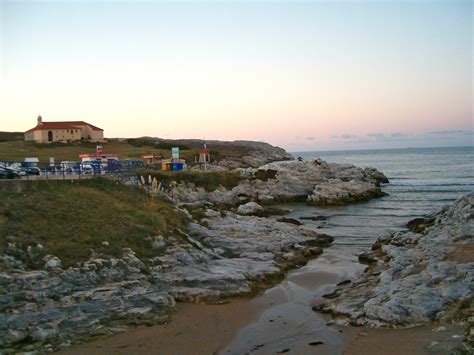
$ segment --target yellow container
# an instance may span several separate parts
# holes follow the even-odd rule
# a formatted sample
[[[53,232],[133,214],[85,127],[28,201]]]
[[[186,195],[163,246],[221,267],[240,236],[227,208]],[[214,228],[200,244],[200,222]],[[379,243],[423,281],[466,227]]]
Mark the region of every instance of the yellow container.
[[[164,171],[168,170],[168,164],[166,163],[162,163],[162,170]]]

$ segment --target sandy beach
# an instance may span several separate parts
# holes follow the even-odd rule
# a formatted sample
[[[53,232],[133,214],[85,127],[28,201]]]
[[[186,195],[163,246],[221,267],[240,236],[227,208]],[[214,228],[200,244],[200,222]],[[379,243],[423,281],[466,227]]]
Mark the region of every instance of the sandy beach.
[[[76,345],[58,354],[156,354],[208,354],[229,353],[222,350],[237,336],[240,329],[253,321],[271,304],[261,304],[261,297],[253,300],[235,300],[229,303],[218,305],[178,304],[178,311],[167,324],[136,329],[131,331],[85,344]],[[334,326],[340,333],[344,346],[341,353],[349,355],[354,355],[371,353],[378,354],[433,354],[429,347],[432,342],[437,341],[454,342],[453,336],[459,329],[452,327],[441,333],[432,330],[436,326],[426,326],[407,329],[371,329],[367,328]],[[327,348],[323,345],[308,347],[304,352],[289,350],[290,354],[335,354],[332,350]],[[263,354],[267,353],[263,345],[257,353]]]
[[[178,304],[178,312],[172,316],[170,322],[166,324],[142,328],[138,328],[134,330],[107,338],[98,340],[85,344],[74,346],[60,353],[65,354],[127,354],[140,353],[151,354],[155,353],[166,354],[212,354],[217,353],[230,343],[241,327],[251,322],[265,308],[265,304],[260,304],[259,299],[253,300],[236,300],[222,305]]]
[[[230,354],[250,353],[263,354],[288,353],[293,354],[365,354],[369,353],[384,354],[430,354],[430,344],[435,341],[446,344],[456,342],[452,335],[460,334],[461,329],[451,326],[440,332],[432,331],[440,326],[434,325],[404,329],[377,329],[332,325],[326,325],[330,317],[312,312],[309,304],[319,301],[317,297],[303,304],[300,310],[294,306],[294,298],[288,297],[286,286],[291,283],[291,290],[299,292],[301,298],[308,289],[322,293],[341,280],[342,265],[334,264],[334,273],[327,270],[317,271],[310,271],[315,268],[321,268],[325,261],[316,259],[306,267],[290,272],[286,280],[253,299],[239,299],[216,305],[178,303],[178,310],[167,324],[140,328],[110,337],[71,347],[60,354]],[[279,334],[286,334],[287,339],[275,339]],[[324,256],[332,259],[333,254]],[[308,311],[301,315],[301,309]]]

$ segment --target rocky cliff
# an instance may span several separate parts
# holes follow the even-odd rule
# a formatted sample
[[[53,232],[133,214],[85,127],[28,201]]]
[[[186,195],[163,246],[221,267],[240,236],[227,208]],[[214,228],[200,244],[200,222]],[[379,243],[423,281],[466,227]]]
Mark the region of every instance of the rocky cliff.
[[[470,193],[436,215],[412,221],[409,225],[411,230],[392,234],[379,238],[373,247],[372,252],[360,256],[361,261],[369,265],[365,273],[350,285],[337,289],[334,293],[327,295],[328,302],[315,308],[332,314],[338,322],[374,326],[410,326],[435,321],[470,323],[470,329],[467,333],[467,340],[472,350],[474,318],[472,317],[474,309],[473,301],[474,283],[474,193]]]

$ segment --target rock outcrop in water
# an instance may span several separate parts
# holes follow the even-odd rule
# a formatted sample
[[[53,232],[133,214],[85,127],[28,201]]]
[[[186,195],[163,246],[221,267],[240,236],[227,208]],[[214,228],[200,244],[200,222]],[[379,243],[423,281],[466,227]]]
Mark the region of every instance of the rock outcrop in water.
[[[370,265],[364,274],[349,287],[339,288],[332,294],[326,295],[328,301],[316,309],[333,314],[337,322],[374,326],[410,326],[438,320],[443,321],[469,321],[471,329],[468,333],[468,341],[472,349],[474,318],[472,318],[474,307],[473,303],[474,281],[474,192],[455,202],[451,207],[445,209],[436,215],[409,224],[412,228],[423,233],[417,233],[412,231],[398,232],[378,239],[370,255],[365,255],[363,259],[368,260]]]
[[[384,196],[385,195],[378,186],[373,183],[364,181],[352,180],[347,182],[336,179],[331,179],[324,183],[316,185],[311,195],[308,196],[307,201],[309,204],[318,205],[338,205],[367,200],[376,197]]]
[[[162,251],[161,255],[150,259],[140,260],[131,249],[125,249],[122,259],[93,259],[77,267],[62,269],[59,262],[48,270],[30,270],[12,255],[1,255],[3,270],[0,274],[0,347],[9,351],[41,349],[50,350],[68,346],[72,341],[81,342],[92,336],[107,335],[126,330],[129,325],[160,323],[167,320],[175,305],[175,300],[195,302],[221,302],[224,298],[250,295],[282,279],[287,269],[304,263],[322,252],[321,247],[329,245],[332,238],[304,228],[264,218],[235,215],[229,212],[224,217],[218,211],[208,210],[206,214],[205,226],[194,223],[190,224],[190,235],[182,233],[182,239],[157,237],[153,247]]]
[[[388,183],[388,178],[379,171],[373,168],[362,169],[350,164],[330,164],[321,160],[312,161],[288,161],[276,162],[264,165],[257,169],[248,169],[241,172],[245,175],[256,177],[253,179],[245,180],[231,190],[221,189],[208,193],[204,189],[186,185],[177,186],[174,191],[174,196],[178,201],[186,203],[193,203],[205,201],[220,205],[234,206],[252,201],[261,204],[267,204],[292,201],[305,201],[314,205],[337,205],[366,200],[384,195],[380,188],[380,183]]]

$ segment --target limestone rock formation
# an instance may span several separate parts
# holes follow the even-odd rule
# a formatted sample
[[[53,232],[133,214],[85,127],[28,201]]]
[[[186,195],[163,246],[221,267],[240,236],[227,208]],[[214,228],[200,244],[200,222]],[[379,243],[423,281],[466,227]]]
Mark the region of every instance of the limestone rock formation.
[[[311,195],[308,196],[307,201],[309,204],[318,205],[338,205],[367,200],[385,195],[378,186],[370,182],[353,180],[349,181],[342,181],[338,179],[331,179],[324,183],[316,185]]]
[[[222,302],[224,298],[250,295],[281,280],[287,268],[302,264],[321,253],[321,247],[331,244],[332,238],[309,229],[260,217],[240,216],[227,211],[224,216],[217,211],[207,209],[205,215],[207,227],[194,223],[189,224],[189,233],[182,232],[182,238],[157,236],[150,239],[151,246],[159,255],[150,259],[140,258],[129,248],[123,248],[123,257],[106,259],[94,258],[76,267],[62,268],[58,258],[51,256],[45,258],[47,270],[31,270],[12,255],[3,255],[0,259],[3,267],[0,276],[0,347],[9,351],[52,350],[66,347],[73,341],[78,342],[87,340],[90,336],[107,335],[126,330],[129,325],[161,323],[166,320],[175,307],[175,300],[194,302]]]
[[[261,204],[269,204],[290,201],[305,201],[314,205],[342,204],[366,200],[384,195],[380,188],[380,183],[388,183],[388,178],[381,172],[373,168],[362,169],[350,164],[330,164],[321,160],[313,161],[283,161],[266,164],[257,169],[246,169],[242,174],[255,177],[244,181],[230,191],[223,188],[218,189],[212,192],[207,192],[203,189],[188,185],[177,186],[174,191],[174,198],[183,203],[195,203],[206,201],[219,205],[236,206],[252,201]]]
[[[236,212],[240,215],[245,215],[249,216],[250,215],[262,215],[264,212],[264,208],[258,204],[254,202],[249,202],[247,203],[239,206]]]
[[[458,310],[457,306],[461,304],[461,308],[472,307],[472,299],[474,291],[474,192],[455,202],[452,206],[442,211],[434,217],[426,218],[422,234],[409,231],[399,232],[379,238],[374,247],[370,260],[378,260],[375,265],[370,266],[364,274],[349,287],[337,289],[326,303],[317,309],[331,313],[340,321],[363,325],[414,325],[436,320],[450,320]]]

